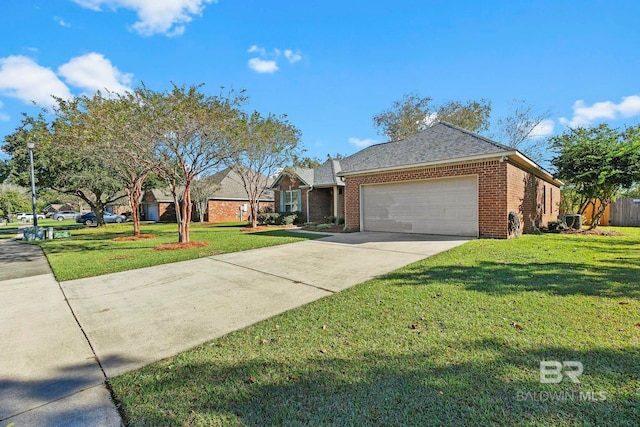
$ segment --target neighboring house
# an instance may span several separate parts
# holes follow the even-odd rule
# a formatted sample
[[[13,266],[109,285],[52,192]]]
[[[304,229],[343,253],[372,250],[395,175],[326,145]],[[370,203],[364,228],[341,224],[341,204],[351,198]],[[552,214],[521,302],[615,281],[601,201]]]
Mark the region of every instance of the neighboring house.
[[[440,122],[419,133],[404,139],[370,146],[330,166],[336,171],[336,187],[340,179],[344,179],[344,208],[337,217],[344,216],[346,228],[356,231],[381,231],[497,238],[510,238],[509,215],[512,211],[519,217],[522,231],[529,232],[546,225],[557,218],[561,182],[534,162],[516,150],[447,123]],[[281,194],[289,188],[303,189],[311,184],[304,177],[317,176],[305,170],[294,172],[288,182],[282,174],[277,183]],[[309,206],[314,202],[310,199],[307,209],[311,212],[315,210],[331,210],[331,206]],[[284,210],[289,210],[289,196],[284,192],[285,201]],[[304,208],[304,198],[301,193],[300,201]],[[327,162],[319,168],[326,168]]]
[[[176,217],[175,206],[173,197],[171,193],[168,189],[152,189],[144,192],[141,203],[141,208],[142,212],[141,219],[148,221],[171,222],[176,222]]]
[[[70,203],[63,203],[61,204],[50,204],[46,206],[43,210],[45,214],[45,216],[52,216],[55,212],[62,211],[69,211],[76,210],[78,205],[74,205]],[[49,214],[51,215],[46,215]]]
[[[248,219],[250,212],[248,196],[242,183],[242,178],[235,169],[227,168],[215,174],[207,179],[218,187],[213,196],[209,198],[207,206],[206,220],[213,223],[224,222],[244,221]],[[273,192],[270,188],[266,188],[259,200],[258,205],[259,210],[263,210],[267,208],[274,210],[274,197]],[[271,183],[271,179],[266,179],[267,187]]]
[[[249,201],[240,176],[232,168],[227,168],[209,177],[208,181],[217,186],[217,189],[209,199],[207,203],[207,211],[205,215],[205,221],[213,223],[241,221],[247,220],[249,215]],[[142,200],[143,219],[151,221],[172,222],[176,220],[175,207],[172,194],[168,189],[153,189],[144,193]],[[259,209],[274,208],[272,190],[266,189],[259,201]],[[192,213],[192,221],[199,220],[194,206]]]
[[[302,212],[307,222],[326,222],[329,217],[334,216],[336,221],[344,217],[344,180],[336,175],[341,171],[340,161],[336,160],[328,160],[323,164],[315,169],[305,168],[288,168],[281,172],[275,180],[271,188],[275,190],[274,199],[277,212]]]

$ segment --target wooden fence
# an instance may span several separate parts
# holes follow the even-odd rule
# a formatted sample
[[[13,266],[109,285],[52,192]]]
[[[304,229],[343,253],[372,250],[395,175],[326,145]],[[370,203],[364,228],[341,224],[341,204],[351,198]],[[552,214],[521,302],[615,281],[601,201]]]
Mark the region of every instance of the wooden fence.
[[[640,199],[634,198],[627,198],[623,199],[618,199],[610,205],[610,213],[609,224],[613,226],[633,226],[640,227]]]

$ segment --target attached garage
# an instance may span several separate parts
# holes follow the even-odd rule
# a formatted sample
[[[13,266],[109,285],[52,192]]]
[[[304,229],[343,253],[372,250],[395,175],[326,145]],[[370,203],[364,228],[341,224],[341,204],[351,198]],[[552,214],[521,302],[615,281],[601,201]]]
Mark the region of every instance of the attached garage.
[[[478,176],[459,177],[363,185],[360,188],[361,230],[366,231],[396,232],[468,236],[477,237],[479,233],[478,204]]]

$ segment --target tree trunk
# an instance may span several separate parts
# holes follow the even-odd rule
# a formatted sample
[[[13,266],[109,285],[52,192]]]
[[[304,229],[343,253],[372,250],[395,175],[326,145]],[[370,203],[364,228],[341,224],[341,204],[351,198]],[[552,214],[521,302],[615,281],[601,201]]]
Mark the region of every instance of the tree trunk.
[[[600,219],[603,217],[607,206],[610,204],[610,200],[600,200],[600,205],[595,213],[592,217],[592,221],[589,228],[591,230],[596,229],[599,224]],[[595,202],[594,204],[594,209],[595,207]]]
[[[251,227],[256,229],[257,225],[257,204],[254,200],[250,202],[251,220]]]
[[[127,192],[130,206],[132,210],[132,218],[133,222],[134,236],[140,236],[141,232],[140,227],[140,217],[139,213],[140,209],[140,200],[142,193],[142,185],[146,176],[136,180],[136,181],[131,189]]]
[[[181,212],[181,216],[179,238],[179,243],[189,243],[190,241],[189,229],[190,225],[192,210],[192,206],[190,192],[190,182],[186,182],[185,189],[183,194],[182,203],[180,207]]]

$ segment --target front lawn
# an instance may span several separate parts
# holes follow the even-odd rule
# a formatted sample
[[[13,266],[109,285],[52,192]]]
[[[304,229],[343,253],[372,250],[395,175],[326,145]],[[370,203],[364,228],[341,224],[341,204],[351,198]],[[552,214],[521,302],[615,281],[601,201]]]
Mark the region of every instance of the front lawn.
[[[212,426],[316,426],[539,425],[639,425],[640,410],[640,230],[620,229],[626,236],[527,235],[515,240],[478,240],[223,337],[197,348],[109,381],[131,425]],[[540,361],[578,361],[585,367],[577,385],[566,376],[560,384],[540,383]]]
[[[150,224],[142,226],[142,234],[154,237],[143,240],[114,240],[132,235],[132,224],[127,224],[108,224],[106,228],[84,227],[72,230],[71,238],[32,242],[42,247],[58,280],[63,281],[87,277],[186,260],[202,257],[288,243],[321,237],[317,235],[289,232],[281,229],[257,233],[249,233],[240,231],[245,224],[191,224],[190,238],[192,242],[206,242],[207,246],[175,250],[155,250],[158,245],[177,242],[177,224]]]

